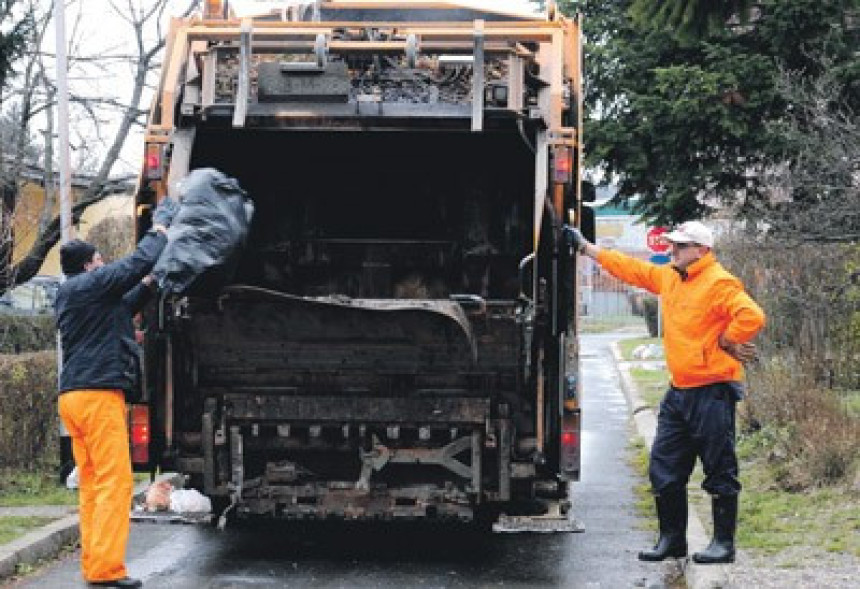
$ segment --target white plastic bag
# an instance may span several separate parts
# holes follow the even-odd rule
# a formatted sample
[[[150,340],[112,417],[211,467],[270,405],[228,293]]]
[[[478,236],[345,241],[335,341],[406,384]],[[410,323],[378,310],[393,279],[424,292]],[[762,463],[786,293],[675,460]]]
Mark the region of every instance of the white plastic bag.
[[[79,484],[79,478],[78,469],[76,465],[69,474],[65,480],[65,484],[67,488],[72,490],[78,488]]]
[[[212,508],[210,499],[194,489],[179,489],[171,492],[170,497],[170,511],[177,513],[190,514],[207,514],[211,512]]]

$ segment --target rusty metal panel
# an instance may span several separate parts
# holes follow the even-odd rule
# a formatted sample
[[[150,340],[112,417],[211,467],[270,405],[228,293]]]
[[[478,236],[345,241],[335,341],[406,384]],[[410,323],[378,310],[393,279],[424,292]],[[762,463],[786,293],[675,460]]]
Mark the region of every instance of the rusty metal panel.
[[[486,398],[415,398],[320,396],[277,396],[227,395],[228,413],[231,420],[343,422],[392,423],[410,422],[435,423],[483,423],[490,415],[490,400]]]
[[[396,489],[374,486],[367,490],[357,490],[352,482],[331,481],[327,483],[314,483],[303,485],[285,485],[246,490],[242,502],[237,509],[239,514],[247,516],[261,516],[300,520],[329,519],[357,520],[432,519],[468,521],[473,519],[474,513],[467,494],[456,490],[439,488],[431,486],[409,486]]]
[[[452,301],[359,300],[342,297],[299,297],[262,289],[245,287],[231,289],[219,301],[219,308],[192,312],[191,335],[196,357],[197,380],[203,388],[222,387],[280,387],[334,392],[348,389],[379,394],[399,387],[402,391],[439,388],[453,390],[469,388],[479,375],[476,362],[476,344],[470,323],[459,304]]]
[[[286,64],[279,62],[263,62],[258,65],[258,99],[262,102],[284,101],[289,102],[348,102],[351,86],[346,62],[329,62],[322,71],[304,71],[293,68],[294,64]]]
[[[375,21],[388,22],[455,22],[472,21],[476,19],[482,19],[490,21],[520,21],[527,22],[545,18],[543,15],[535,14],[531,15],[500,11],[495,10],[491,7],[481,10],[468,7],[460,7],[454,6],[449,3],[438,3],[434,6],[430,5],[411,8],[406,4],[401,2],[396,6],[366,6],[357,8],[346,5],[322,5],[320,9],[320,17],[322,21],[354,22],[358,23]]]

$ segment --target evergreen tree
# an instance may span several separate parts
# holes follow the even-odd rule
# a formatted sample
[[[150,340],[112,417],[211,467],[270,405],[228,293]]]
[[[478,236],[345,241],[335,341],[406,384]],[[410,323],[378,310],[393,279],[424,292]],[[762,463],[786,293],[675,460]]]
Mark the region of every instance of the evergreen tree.
[[[743,23],[748,21],[753,3],[751,0],[634,0],[630,8],[630,13],[634,20],[641,25],[673,31],[678,37],[685,40],[700,37],[711,31],[720,31],[731,23]]]
[[[28,35],[33,24],[29,13],[20,14],[23,8],[18,4],[18,0],[0,0],[0,90],[5,88],[8,76],[12,73],[15,60],[21,55],[25,48]]]
[[[856,113],[860,103],[860,62],[857,55],[857,0],[762,0],[748,24],[718,28],[692,39],[677,35],[677,31],[634,16],[633,8],[641,0],[581,0],[560,3],[563,11],[584,13],[586,81],[586,152],[590,165],[604,169],[606,180],[618,181],[621,201],[637,194],[634,210],[650,221],[668,223],[699,217],[725,201],[737,204],[741,213],[758,214],[771,196],[768,180],[774,168],[793,165],[789,138],[778,129],[792,109],[791,100],[779,89],[780,71],[792,71],[809,81],[827,72],[838,81],[839,95],[833,96],[833,107]],[[797,193],[792,198],[817,198],[814,194]]]

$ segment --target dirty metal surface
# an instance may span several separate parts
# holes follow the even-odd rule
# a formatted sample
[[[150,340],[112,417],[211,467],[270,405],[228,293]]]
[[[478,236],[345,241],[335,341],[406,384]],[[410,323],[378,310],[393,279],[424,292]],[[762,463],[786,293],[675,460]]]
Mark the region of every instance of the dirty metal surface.
[[[334,483],[321,483],[296,486],[270,487],[246,490],[237,509],[238,514],[246,517],[261,516],[295,520],[341,520],[348,521],[429,519],[443,521],[471,521],[474,516],[473,510],[465,493],[452,489],[439,488],[431,486],[419,486],[391,489],[378,485],[373,485],[367,490],[356,489],[354,484],[346,482],[338,489]]]
[[[320,17],[322,21],[355,22],[357,26],[364,22],[452,22],[473,21],[477,19],[488,21],[532,21],[543,18],[543,14],[528,15],[496,10],[491,7],[481,10],[472,8],[446,7],[443,2],[429,8],[409,9],[402,4],[398,7],[386,6],[379,7],[367,6],[357,8],[348,6],[328,6],[324,3],[320,9]]]
[[[391,387],[401,380],[406,388],[433,388],[433,384],[449,390],[470,388],[468,375],[474,371],[477,359],[477,345],[469,321],[459,304],[452,301],[364,300],[341,298],[304,298],[252,287],[232,287],[218,300],[218,309],[191,311],[190,330],[199,387],[234,386],[258,387],[277,386],[297,386],[323,391],[342,391],[350,387],[366,391],[386,374]]]
[[[258,87],[258,99],[262,102],[274,102],[278,101],[299,102],[303,101],[316,102],[347,102],[351,87],[345,62],[333,62],[326,65],[323,71],[296,71],[289,69],[291,65],[278,62],[261,62],[258,67],[257,83]]]
[[[376,114],[376,108],[362,108],[365,101],[387,105],[467,106],[471,105],[472,67],[467,64],[443,64],[438,55],[422,57],[419,67],[408,68],[403,57],[380,57],[376,59],[366,59],[363,66],[347,67],[346,61],[329,61],[323,74],[283,72],[284,67],[297,63],[295,56],[287,60],[283,54],[269,53],[254,53],[249,74],[249,103],[306,103],[318,106],[322,103],[351,103],[349,114],[372,116]],[[234,103],[239,66],[238,49],[232,46],[212,48],[217,52],[216,63],[214,104],[230,105]],[[489,58],[484,69],[486,83],[498,82],[507,78],[508,65],[505,59]],[[413,115],[420,115],[420,111],[414,111]]]
[[[310,422],[320,423],[335,422],[343,423],[358,422],[391,424],[420,422],[433,423],[474,423],[481,424],[490,416],[490,400],[486,398],[397,398],[390,397],[340,396],[241,395],[231,394],[224,397],[230,406],[229,415],[231,420]]]
[[[285,304],[301,304],[324,307],[329,306],[347,309],[388,312],[424,312],[443,315],[459,324],[465,335],[471,340],[471,327],[461,305],[457,302],[444,300],[382,299],[356,299],[343,296],[309,297],[299,297],[285,293],[252,286],[236,285],[225,289],[225,302],[229,300],[265,300],[281,302]]]
[[[493,531],[499,533],[581,533],[586,531],[582,523],[569,516],[512,516],[502,515],[493,526]]]

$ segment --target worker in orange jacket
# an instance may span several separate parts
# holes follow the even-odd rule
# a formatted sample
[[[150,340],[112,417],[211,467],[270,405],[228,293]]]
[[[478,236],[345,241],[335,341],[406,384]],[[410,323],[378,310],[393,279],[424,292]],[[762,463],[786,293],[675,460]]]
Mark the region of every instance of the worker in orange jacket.
[[[133,317],[150,295],[147,276],[167,243],[167,230],[178,208],[176,201],[166,197],[154,212],[152,229],[141,239],[133,254],[106,265],[94,245],[78,239],[67,242],[60,249],[61,265],[67,280],[60,286],[55,304],[57,325],[60,332],[63,355],[58,405],[61,418],[71,436],[74,459],[79,473],[79,488],[82,574],[90,586],[134,589],[142,586],[142,581],[128,577],[124,561],[129,529],[129,516],[133,484],[126,417],[126,396],[139,390],[139,349],[134,337]]]
[[[702,486],[712,497],[714,536],[707,549],[692,556],[697,563],[733,563],[735,555],[734,541],[740,485],[735,447],[735,403],[742,398],[743,363],[756,359],[756,349],[752,341],[766,321],[763,311],[744,290],[742,283],[719,264],[712,250],[714,239],[713,232],[700,222],[690,221],[680,225],[664,236],[671,248],[671,265],[656,265],[591,244],[574,228],[565,228],[569,241],[577,252],[592,258],[617,278],[661,296],[664,347],[671,384],[660,404],[656,436],[651,450],[649,472],[659,520],[659,537],[654,549],[639,552],[639,560],[660,562],[667,557],[686,557],[687,494],[686,487],[697,457],[702,461],[705,478]]]

